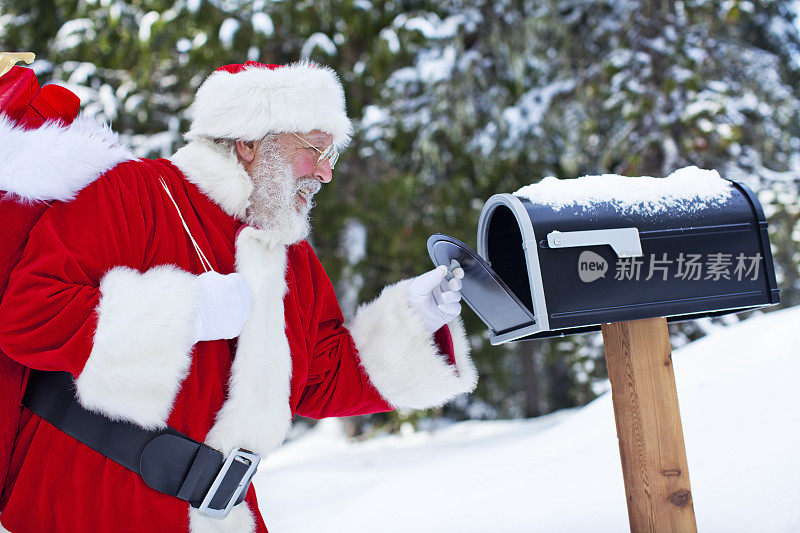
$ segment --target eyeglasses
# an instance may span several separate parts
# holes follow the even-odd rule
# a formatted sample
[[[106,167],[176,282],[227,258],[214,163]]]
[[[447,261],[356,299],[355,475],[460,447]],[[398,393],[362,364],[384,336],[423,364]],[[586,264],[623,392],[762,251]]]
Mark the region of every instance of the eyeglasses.
[[[329,145],[325,150],[321,150],[296,133],[291,133],[307,146],[312,148],[320,154],[316,163],[318,165],[322,163],[326,160],[328,160],[332,171],[339,157],[339,153],[334,144]]]

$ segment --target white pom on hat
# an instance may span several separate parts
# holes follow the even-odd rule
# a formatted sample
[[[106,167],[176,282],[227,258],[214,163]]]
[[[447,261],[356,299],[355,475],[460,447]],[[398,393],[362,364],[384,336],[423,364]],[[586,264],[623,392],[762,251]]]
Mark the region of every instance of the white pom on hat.
[[[316,129],[332,135],[334,144],[343,148],[349,141],[353,128],[346,114],[344,92],[339,78],[332,69],[307,61],[286,65],[270,65],[250,61],[243,64],[227,65],[219,68],[206,79],[198,90],[190,110],[192,121],[187,138],[205,137],[244,140],[258,140],[270,133],[306,133]]]

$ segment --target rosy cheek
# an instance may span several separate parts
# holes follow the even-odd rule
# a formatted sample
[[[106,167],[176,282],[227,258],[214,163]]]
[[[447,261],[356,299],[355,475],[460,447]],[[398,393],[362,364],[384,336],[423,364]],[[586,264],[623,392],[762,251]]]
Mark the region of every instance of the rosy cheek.
[[[313,172],[315,161],[308,157],[302,157],[295,160],[292,165],[294,174],[296,178],[300,178],[310,176]]]

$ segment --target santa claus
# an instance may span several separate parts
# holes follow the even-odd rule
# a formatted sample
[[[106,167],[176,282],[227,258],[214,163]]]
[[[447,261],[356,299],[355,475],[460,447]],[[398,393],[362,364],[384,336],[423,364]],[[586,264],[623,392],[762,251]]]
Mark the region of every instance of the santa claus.
[[[294,414],[318,418],[437,406],[474,388],[477,379],[460,319],[460,281],[448,277],[444,267],[385,288],[379,297],[359,309],[351,323],[345,325],[331,283],[306,238],[314,195],[331,180],[339,149],[347,144],[351,131],[340,81],[332,70],[309,62],[280,66],[251,63],[222,67],[201,84],[193,104],[188,143],[170,159],[134,159],[109,132],[90,127],[81,116],[69,125],[51,122],[31,131],[0,115],[0,186],[22,201],[52,201],[33,227],[0,303],[0,348],[15,361],[43,376],[68,377],[69,401],[49,402],[42,416],[24,409],[0,506],[0,523],[13,532],[108,531],[267,531],[250,480],[255,464],[282,444]],[[129,450],[117,427],[129,428],[130,440],[149,439],[143,449]],[[69,425],[72,415],[92,423]],[[119,456],[134,456],[133,466]]]

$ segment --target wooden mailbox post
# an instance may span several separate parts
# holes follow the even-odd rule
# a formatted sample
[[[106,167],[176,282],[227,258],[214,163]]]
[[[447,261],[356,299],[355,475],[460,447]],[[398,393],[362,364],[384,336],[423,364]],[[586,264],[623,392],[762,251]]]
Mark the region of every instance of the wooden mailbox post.
[[[610,382],[621,458],[630,526],[632,532],[697,532],[692,498],[666,319],[662,318],[650,318],[602,325],[602,332]]]

